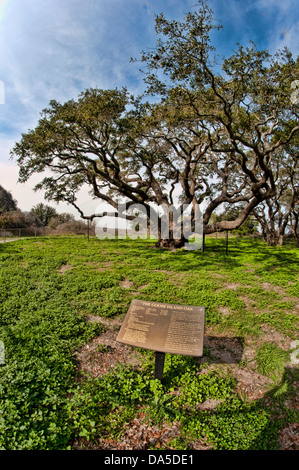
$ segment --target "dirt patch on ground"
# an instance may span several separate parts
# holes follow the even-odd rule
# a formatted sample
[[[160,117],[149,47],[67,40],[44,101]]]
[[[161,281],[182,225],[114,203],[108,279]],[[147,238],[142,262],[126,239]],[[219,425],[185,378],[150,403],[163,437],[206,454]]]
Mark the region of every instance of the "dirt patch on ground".
[[[238,283],[225,283],[219,288],[215,290],[215,293],[218,293],[223,291],[224,290],[235,290],[242,285]]]
[[[231,314],[231,312],[229,308],[230,307],[218,306],[218,309],[221,314],[225,316],[227,316]]]
[[[66,272],[74,268],[74,266],[67,264],[66,265],[62,265],[58,272],[60,272],[58,273],[62,275]]]
[[[243,301],[247,308],[253,307],[252,306],[253,303],[254,305],[254,301],[247,296],[239,296],[239,299]]]
[[[281,430],[280,433],[279,438],[280,450],[299,450],[299,423],[295,423]]]
[[[100,263],[102,264],[95,269],[98,271],[102,271],[106,269],[108,269],[113,266],[113,262],[111,261],[106,262]]]
[[[264,290],[273,291],[274,291],[283,296],[285,295],[285,290],[282,288],[278,286],[276,286],[267,282],[263,282],[261,285],[261,286]]]
[[[216,407],[222,403],[222,400],[220,399],[208,399],[203,402],[198,404],[196,410],[207,411],[211,411],[215,409]]]
[[[112,438],[102,438],[92,444],[84,442],[84,448],[90,450],[119,450],[123,451],[130,450],[148,450],[149,446],[154,449],[159,449],[168,444],[170,440],[180,435],[180,427],[178,423],[174,423],[171,425],[164,423],[159,426],[155,425],[151,426],[145,419],[146,417],[144,412],[140,411],[139,416],[128,423],[127,428],[123,433],[121,442],[118,441]],[[80,450],[82,447],[82,443],[78,440],[74,446],[74,450]],[[173,448],[169,447],[167,448],[171,450]]]
[[[257,344],[256,347],[260,345],[265,342],[274,343],[283,350],[290,351],[291,347],[291,344],[293,340],[289,337],[279,332],[270,326],[266,325],[262,325],[261,328],[261,332],[260,339]]]
[[[238,393],[249,401],[261,399],[267,391],[271,382],[268,378],[254,371],[247,368],[239,368],[235,367],[233,371],[235,377],[237,381],[237,385],[236,390]]]
[[[255,272],[255,268],[250,264],[246,264],[247,267],[247,271],[253,273]]]
[[[124,279],[126,280],[120,282],[120,286],[125,289],[129,289],[133,287],[134,285],[134,283],[128,279]]]
[[[242,360],[243,351],[243,347],[241,339],[237,337],[218,336],[214,336],[211,329],[211,331],[207,329],[204,341],[204,345],[208,350],[208,358],[210,358],[210,362],[223,363],[231,364],[238,363]],[[204,356],[200,362],[204,362]]]
[[[238,283],[226,283],[223,287],[226,289],[235,290],[242,285]]]
[[[141,419],[135,419],[130,422],[128,428],[123,437],[122,441],[119,445],[118,450],[144,450],[148,449],[149,445],[157,449],[161,448],[161,446],[166,445],[172,439],[178,436],[180,433],[179,425],[175,424],[171,425],[165,423],[162,427],[156,426],[150,426],[142,421],[143,416],[141,414]],[[109,440],[105,442],[102,440],[100,449],[115,449],[115,442]]]
[[[117,324],[112,324],[108,325],[115,328],[115,330],[109,330],[100,335],[88,344],[84,345],[76,355],[78,371],[85,372],[95,377],[105,374],[115,367],[119,364],[131,364],[138,366],[141,362],[141,356],[136,349],[116,341],[118,330]]]
[[[211,278],[215,277],[221,279],[225,279],[225,275],[217,273],[217,272],[212,271],[208,271],[207,273]]]
[[[153,271],[156,272],[163,273],[167,274],[172,275],[176,275],[179,274],[175,271],[168,270],[162,269],[157,269]]]

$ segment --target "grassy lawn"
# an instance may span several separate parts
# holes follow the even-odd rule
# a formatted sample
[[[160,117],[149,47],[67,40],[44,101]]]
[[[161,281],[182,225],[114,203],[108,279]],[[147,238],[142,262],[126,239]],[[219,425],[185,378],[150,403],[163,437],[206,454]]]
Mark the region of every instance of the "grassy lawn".
[[[173,252],[154,249],[152,241],[108,240],[54,237],[26,239],[0,245],[0,338],[6,356],[0,365],[0,449],[229,449],[295,449],[298,417],[298,373],[296,369],[298,343],[298,250],[284,247],[269,247],[260,241],[229,239],[229,254],[225,255],[225,239],[207,239],[205,253],[180,250]],[[154,353],[120,344],[114,341],[131,301],[135,299],[204,306],[206,310],[206,326],[203,358],[199,359],[176,355],[166,355],[163,383],[153,379]]]

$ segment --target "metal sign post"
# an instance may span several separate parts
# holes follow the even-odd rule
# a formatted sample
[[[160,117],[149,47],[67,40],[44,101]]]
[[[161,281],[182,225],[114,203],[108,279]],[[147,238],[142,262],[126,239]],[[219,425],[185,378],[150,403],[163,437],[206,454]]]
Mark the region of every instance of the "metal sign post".
[[[162,381],[163,377],[164,364],[165,360],[165,353],[156,351],[155,354],[155,366],[154,379],[158,379],[158,380]]]

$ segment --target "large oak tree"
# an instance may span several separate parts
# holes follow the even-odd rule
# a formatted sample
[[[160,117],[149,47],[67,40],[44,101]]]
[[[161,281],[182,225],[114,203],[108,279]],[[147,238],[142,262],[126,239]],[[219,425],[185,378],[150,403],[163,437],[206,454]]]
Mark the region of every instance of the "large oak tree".
[[[287,148],[291,149],[299,130],[298,119],[298,107],[290,99],[292,84],[298,75],[298,64],[287,50],[272,57],[267,51],[260,51],[252,44],[245,48],[240,45],[230,58],[223,60],[222,69],[213,58],[214,51],[210,41],[211,32],[219,27],[213,21],[213,15],[205,2],[199,2],[196,10],[187,14],[183,21],[167,21],[162,14],[156,18],[156,30],[159,37],[156,48],[142,54],[141,60],[145,67],[147,91],[155,96],[155,104],[143,103],[130,97],[126,90],[108,90],[90,89],[82,93],[78,99],[61,104],[53,100],[48,109],[44,110],[36,128],[23,135],[12,151],[20,168],[20,181],[25,182],[33,173],[49,172],[35,188],[44,190],[48,200],[65,201],[75,206],[83,218],[93,219],[108,213],[86,215],[77,203],[76,193],[83,185],[88,184],[93,196],[108,203],[116,211],[120,199],[125,202],[124,209],[118,216],[130,219],[135,217],[127,210],[142,205],[148,219],[157,206],[172,207],[169,239],[165,240],[161,231],[161,218],[158,217],[158,246],[181,246],[185,237],[172,234],[172,221],[180,219],[182,205],[192,205],[191,217],[195,220],[195,209],[200,203],[204,210],[203,217],[204,233],[235,229],[239,227],[256,207],[276,194],[276,181],[272,161]],[[211,222],[211,217],[221,204],[241,204],[242,210],[235,219]],[[180,207],[174,208],[174,195],[179,192]]]

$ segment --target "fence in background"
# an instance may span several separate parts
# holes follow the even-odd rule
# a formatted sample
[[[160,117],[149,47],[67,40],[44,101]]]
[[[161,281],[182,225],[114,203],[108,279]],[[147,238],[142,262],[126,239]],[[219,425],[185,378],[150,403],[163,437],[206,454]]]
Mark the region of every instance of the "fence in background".
[[[26,237],[51,236],[66,236],[95,237],[95,227],[93,226],[77,229],[54,229],[47,227],[36,227],[19,228],[12,228],[0,229],[0,239],[4,240],[21,238]],[[221,233],[217,233],[206,235],[204,237],[204,242],[202,246],[202,250],[204,252],[207,240],[209,240],[208,245],[210,249],[221,250],[225,249],[228,254],[231,242],[234,241],[235,249],[242,240],[251,241],[253,246],[263,241],[262,235],[256,234],[243,236],[238,234],[234,234],[229,232],[223,232]],[[285,237],[284,242],[284,246],[296,248],[296,243],[293,237]],[[107,233],[108,239],[110,235]]]
[[[95,236],[95,231],[93,227],[89,227],[71,230],[72,229],[54,229],[47,227],[27,227],[25,228],[6,228],[0,229],[0,238],[4,239],[19,238],[26,237],[49,236],[74,235],[87,237],[88,236]]]

